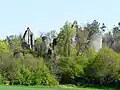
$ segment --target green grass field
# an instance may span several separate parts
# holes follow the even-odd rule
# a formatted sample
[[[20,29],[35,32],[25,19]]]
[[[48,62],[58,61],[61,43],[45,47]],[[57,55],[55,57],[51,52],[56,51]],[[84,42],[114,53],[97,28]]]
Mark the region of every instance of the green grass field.
[[[86,88],[43,88],[31,87],[27,86],[29,87],[25,86],[0,86],[0,90],[114,90],[112,89],[100,89]]]

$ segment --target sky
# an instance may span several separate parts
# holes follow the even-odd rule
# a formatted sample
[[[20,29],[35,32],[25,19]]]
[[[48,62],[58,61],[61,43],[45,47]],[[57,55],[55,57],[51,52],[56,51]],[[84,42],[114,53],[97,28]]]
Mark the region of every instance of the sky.
[[[91,21],[96,20],[101,23],[105,23],[106,27],[107,25],[107,30],[108,30],[112,29],[113,25],[117,25],[117,24],[120,20],[120,0],[0,0],[0,39],[2,39],[6,37],[7,36],[21,33],[23,34],[27,27],[30,27],[31,31],[36,35],[34,36],[39,36],[40,34],[40,32],[48,32],[52,30],[56,30],[59,31],[61,27],[65,24],[66,21],[72,22],[75,20],[77,20],[80,25],[82,25],[88,22],[93,22]]]

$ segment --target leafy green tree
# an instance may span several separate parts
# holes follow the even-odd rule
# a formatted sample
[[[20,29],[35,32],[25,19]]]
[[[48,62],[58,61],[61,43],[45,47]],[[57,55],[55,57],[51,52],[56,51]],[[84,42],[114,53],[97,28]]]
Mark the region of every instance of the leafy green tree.
[[[39,38],[36,38],[35,42],[35,46],[36,50],[39,50],[40,49],[40,45],[42,42],[42,37],[37,37]]]
[[[24,58],[21,60],[21,64],[26,67],[30,70],[35,70],[36,69],[39,62],[39,59],[34,57],[32,54],[25,54]]]
[[[34,53],[38,56],[40,56],[41,53],[40,46],[42,43],[42,37],[38,37],[35,41],[35,52]]]
[[[37,62],[37,67],[34,71],[34,72],[31,78],[32,78],[32,79],[33,84],[37,85],[35,84],[40,85],[50,85],[48,86],[54,85],[58,85],[59,83],[58,82],[52,74],[50,74],[50,72],[48,68],[45,64],[45,63],[41,57],[38,63]]]
[[[26,54],[23,59],[15,60],[17,59],[13,58],[11,54],[5,52],[3,53],[4,52],[0,53],[1,58],[0,59],[0,70],[1,74],[3,77],[3,82],[10,82],[10,84],[15,85],[57,85],[59,84],[55,77],[53,76],[49,70],[49,69],[46,65],[45,61],[41,58],[37,58],[33,57],[34,56],[30,54]]]
[[[10,35],[12,36],[7,36],[6,41],[7,42],[9,47],[12,52],[18,51],[22,49],[21,44],[22,46],[22,36],[20,35],[16,36],[18,35]]]
[[[21,81],[22,85],[32,85],[33,81],[32,83],[32,75],[33,75],[31,71],[26,67],[23,65],[21,69],[22,79]]]
[[[5,41],[1,40],[0,41],[0,52],[9,52],[9,49]]]
[[[119,67],[120,61],[120,59],[118,53],[114,52],[112,49],[108,48],[104,48],[100,50],[96,56],[95,58],[94,56],[94,58],[90,64],[88,64],[88,66],[86,70],[85,71],[85,75],[89,76],[87,77],[92,77],[88,79],[91,80],[89,79],[93,80],[93,78],[95,79],[94,83],[96,82],[100,84],[109,84],[113,82],[114,82],[115,78],[116,79],[120,66]],[[92,70],[92,74],[91,72]]]
[[[71,28],[71,24],[67,22],[66,22],[64,26],[63,25],[63,29],[62,27],[61,30],[59,34],[58,35],[57,39],[58,51],[60,55],[69,56],[71,55],[71,42],[73,37],[75,33],[75,32],[74,28]]]
[[[0,69],[1,75],[2,75],[4,80],[2,81],[9,81],[11,85],[12,84],[20,84],[21,79],[21,75],[19,71],[20,66],[19,68],[17,64],[17,60],[16,60],[12,57],[11,53],[7,53],[5,52],[3,53],[4,52],[0,53],[0,58],[1,56],[0,61]]]
[[[74,57],[61,57],[60,60],[60,68],[62,72],[62,77],[61,82],[64,83],[73,83],[74,80],[75,82],[75,79],[84,75],[84,67],[86,67],[88,60],[85,56],[76,56]]]
[[[80,52],[81,54],[87,52],[88,48],[90,47],[90,43],[92,35],[96,33],[97,33],[101,32],[99,30],[100,26],[100,22],[99,24],[95,19],[92,23],[87,23],[86,26],[82,27],[79,27],[77,23],[77,21],[74,21],[73,25],[76,29],[76,34],[75,38],[76,44],[77,54],[78,56]],[[105,27],[103,23],[103,26],[100,28],[104,29]]]
[[[99,32],[99,29],[100,23],[98,23],[95,19],[90,25],[88,22],[85,28],[89,33],[88,35],[88,39],[90,39],[92,35]]]

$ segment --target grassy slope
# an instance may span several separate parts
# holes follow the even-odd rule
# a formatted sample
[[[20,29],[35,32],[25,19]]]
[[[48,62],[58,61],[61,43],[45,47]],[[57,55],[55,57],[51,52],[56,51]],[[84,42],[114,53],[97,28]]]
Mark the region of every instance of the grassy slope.
[[[0,90],[102,90],[104,89],[100,89],[86,88],[36,88],[30,87],[20,86],[22,87],[18,86],[0,86]],[[106,89],[109,90],[111,89]]]

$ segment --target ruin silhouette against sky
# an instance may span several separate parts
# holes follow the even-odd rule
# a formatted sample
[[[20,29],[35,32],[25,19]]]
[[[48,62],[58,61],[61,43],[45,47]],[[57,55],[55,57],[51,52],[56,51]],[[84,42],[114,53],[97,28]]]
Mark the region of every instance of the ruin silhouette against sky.
[[[71,22],[72,22],[75,20],[76,20],[80,23],[84,23],[91,22],[95,19],[99,21],[101,23],[105,23],[105,24],[109,30],[110,29],[114,26],[113,25],[118,23],[119,21],[120,11],[119,13],[120,4],[119,6],[120,1],[118,0],[76,0],[1,0],[0,3],[0,38],[3,38],[7,36],[7,35],[16,34],[22,33],[22,35],[28,26],[29,26],[33,33],[35,33],[35,36],[39,36],[40,32],[47,32],[51,30],[55,30],[59,31],[59,28],[62,27],[67,20]]]

